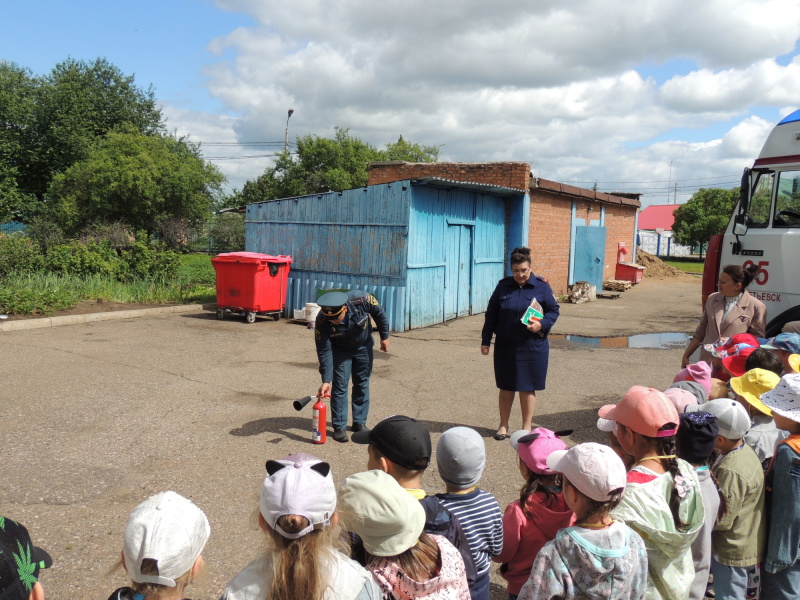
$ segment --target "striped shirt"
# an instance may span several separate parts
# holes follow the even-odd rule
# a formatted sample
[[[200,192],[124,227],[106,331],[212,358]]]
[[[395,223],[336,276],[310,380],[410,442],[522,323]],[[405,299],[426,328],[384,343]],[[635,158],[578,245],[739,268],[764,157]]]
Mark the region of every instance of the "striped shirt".
[[[501,553],[503,542],[503,536],[502,513],[495,496],[476,487],[474,491],[464,494],[441,493],[437,495],[443,506],[457,516],[469,544],[474,561],[477,574],[479,577],[487,573],[491,566],[491,558]]]

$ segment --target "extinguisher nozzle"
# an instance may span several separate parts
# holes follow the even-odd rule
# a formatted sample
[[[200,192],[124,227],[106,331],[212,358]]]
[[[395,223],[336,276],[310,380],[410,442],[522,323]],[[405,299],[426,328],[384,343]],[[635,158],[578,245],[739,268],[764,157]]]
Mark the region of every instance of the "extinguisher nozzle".
[[[293,401],[293,406],[296,411],[300,411],[309,403],[316,397],[313,396],[306,396],[306,397]]]

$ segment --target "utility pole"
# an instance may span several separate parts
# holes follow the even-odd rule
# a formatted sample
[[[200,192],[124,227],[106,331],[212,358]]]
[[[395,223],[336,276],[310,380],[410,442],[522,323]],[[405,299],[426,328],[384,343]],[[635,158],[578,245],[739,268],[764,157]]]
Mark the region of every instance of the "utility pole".
[[[673,204],[677,204],[677,181],[674,185],[674,191]]]
[[[291,108],[288,111],[286,124],[285,135],[285,140],[284,151],[287,152],[289,143],[289,120],[295,110]]]

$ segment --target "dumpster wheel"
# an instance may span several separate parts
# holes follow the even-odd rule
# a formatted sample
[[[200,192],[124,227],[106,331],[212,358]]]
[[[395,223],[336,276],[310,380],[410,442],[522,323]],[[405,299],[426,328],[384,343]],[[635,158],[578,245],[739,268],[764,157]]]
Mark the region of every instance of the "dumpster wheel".
[[[248,311],[246,315],[246,319],[247,323],[254,323],[256,319],[256,312],[254,311]]]
[[[216,315],[217,319],[222,320],[224,317],[224,309],[220,308],[219,307],[216,311]]]

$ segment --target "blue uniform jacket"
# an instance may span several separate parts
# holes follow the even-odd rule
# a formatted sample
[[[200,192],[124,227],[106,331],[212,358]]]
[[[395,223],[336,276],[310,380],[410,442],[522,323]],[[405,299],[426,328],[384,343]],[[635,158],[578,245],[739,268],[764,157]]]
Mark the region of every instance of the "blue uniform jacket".
[[[546,337],[559,315],[559,306],[548,283],[544,279],[532,275],[528,282],[520,288],[512,276],[500,280],[489,301],[485,315],[485,322],[482,332],[482,346],[489,346],[494,333],[496,344],[507,346],[523,346],[534,345],[540,340]],[[544,316],[541,321],[542,329],[540,333],[532,333],[521,323],[521,319],[534,297],[542,307]]]
[[[373,295],[362,291],[355,290],[347,292],[347,314],[342,324],[334,325],[320,312],[317,317],[315,331],[316,348],[320,365],[319,369],[323,382],[332,382],[334,367],[332,346],[347,350],[356,350],[360,348],[373,346],[371,315],[375,320],[380,339],[384,340],[389,338],[389,323],[384,311]]]

